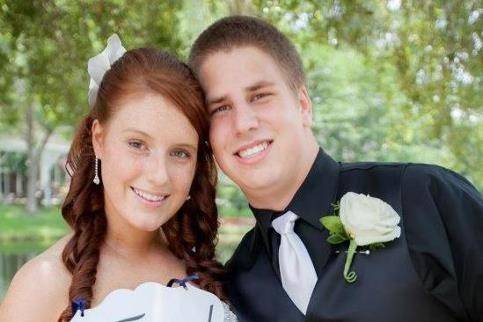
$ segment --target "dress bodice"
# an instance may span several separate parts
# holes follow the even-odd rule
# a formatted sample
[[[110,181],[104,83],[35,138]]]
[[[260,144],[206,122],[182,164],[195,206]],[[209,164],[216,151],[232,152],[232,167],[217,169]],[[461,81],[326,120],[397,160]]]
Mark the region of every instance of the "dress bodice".
[[[93,308],[77,311],[71,321],[76,322],[122,322],[126,321],[161,322],[193,322],[197,321],[204,322],[237,322],[236,316],[232,313],[227,304],[221,301],[218,297],[187,282],[186,287],[168,287],[155,282],[146,282],[139,285],[135,290],[123,289],[117,289],[108,294],[99,305]]]

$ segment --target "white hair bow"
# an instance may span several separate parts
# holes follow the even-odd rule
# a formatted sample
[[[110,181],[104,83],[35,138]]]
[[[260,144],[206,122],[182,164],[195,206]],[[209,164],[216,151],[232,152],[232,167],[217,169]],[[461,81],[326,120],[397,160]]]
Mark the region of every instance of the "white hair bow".
[[[90,76],[90,81],[88,95],[88,99],[91,109],[95,104],[98,91],[100,85],[105,74],[111,67],[113,63],[123,56],[122,55],[127,51],[122,45],[120,38],[117,34],[112,34],[108,39],[106,48],[99,54],[89,59],[88,64],[88,72]]]

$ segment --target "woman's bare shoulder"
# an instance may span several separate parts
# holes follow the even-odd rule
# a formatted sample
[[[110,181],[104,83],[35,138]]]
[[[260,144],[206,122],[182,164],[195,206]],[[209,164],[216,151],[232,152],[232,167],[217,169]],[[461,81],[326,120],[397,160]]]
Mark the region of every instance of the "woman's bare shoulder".
[[[71,282],[71,275],[65,267],[62,261],[62,251],[70,236],[65,236],[41,254],[27,262],[16,274],[12,281],[5,297],[0,307],[0,321],[16,321],[20,322],[35,321],[53,321],[57,319],[60,314],[68,304],[68,289]]]

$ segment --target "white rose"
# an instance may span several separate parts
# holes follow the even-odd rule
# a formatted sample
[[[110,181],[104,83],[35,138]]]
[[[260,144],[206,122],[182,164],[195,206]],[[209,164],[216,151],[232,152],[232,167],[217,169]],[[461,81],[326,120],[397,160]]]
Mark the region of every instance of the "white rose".
[[[346,231],[355,241],[358,246],[362,246],[377,243],[387,242],[400,237],[401,230],[398,224],[400,221],[400,217],[397,213],[391,206],[380,199],[361,194],[357,194],[353,192],[348,192],[340,199],[340,208],[339,213],[340,219]]]

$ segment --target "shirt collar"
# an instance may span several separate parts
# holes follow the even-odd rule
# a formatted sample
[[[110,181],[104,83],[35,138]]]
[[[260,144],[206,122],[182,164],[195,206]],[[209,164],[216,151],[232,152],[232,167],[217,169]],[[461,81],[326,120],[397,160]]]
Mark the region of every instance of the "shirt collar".
[[[253,212],[262,234],[264,240],[268,243],[268,231],[271,226],[271,222],[273,218],[290,210],[310,224],[320,230],[324,229],[319,220],[324,215],[331,213],[331,204],[335,202],[338,184],[339,172],[339,163],[335,161],[320,148],[315,160],[307,176],[286,208],[282,211],[276,211],[268,209],[259,209],[249,206]]]

